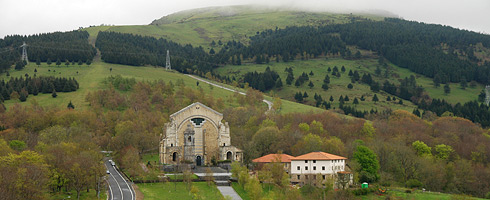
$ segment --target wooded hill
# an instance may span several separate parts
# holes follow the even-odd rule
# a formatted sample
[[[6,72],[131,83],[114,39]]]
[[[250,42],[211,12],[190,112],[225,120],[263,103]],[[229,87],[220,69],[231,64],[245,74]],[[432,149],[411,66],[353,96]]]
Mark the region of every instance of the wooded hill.
[[[22,48],[18,48],[25,42],[28,46],[28,58],[30,62],[49,62],[47,63],[56,62],[80,62],[82,63],[91,62],[96,53],[95,48],[88,44],[87,40],[89,36],[88,32],[84,31],[73,31],[69,32],[64,32],[46,33],[27,36],[14,35],[12,36],[7,36],[3,39],[0,39],[0,49],[4,49],[6,51],[0,54],[0,73],[3,72],[20,59],[22,51]]]

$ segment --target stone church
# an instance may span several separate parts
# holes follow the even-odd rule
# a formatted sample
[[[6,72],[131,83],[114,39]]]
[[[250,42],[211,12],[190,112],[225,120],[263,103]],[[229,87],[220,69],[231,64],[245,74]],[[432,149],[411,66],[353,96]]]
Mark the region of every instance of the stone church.
[[[159,152],[160,152],[160,162],[166,164],[193,163],[198,166],[205,165],[209,165],[213,159],[217,161],[219,160],[242,161],[243,157],[243,152],[239,149],[231,145],[230,132],[229,127],[227,122],[222,122],[223,116],[224,115],[208,107],[201,103],[196,102],[169,116],[171,121],[165,124],[166,131],[161,136]]]

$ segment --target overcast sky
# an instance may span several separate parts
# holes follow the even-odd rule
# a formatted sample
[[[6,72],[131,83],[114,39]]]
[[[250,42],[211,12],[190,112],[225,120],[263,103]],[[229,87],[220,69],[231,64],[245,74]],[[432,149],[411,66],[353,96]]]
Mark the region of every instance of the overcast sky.
[[[213,6],[255,4],[265,4],[271,6],[276,5],[291,8],[344,11],[385,10],[406,19],[448,25],[459,28],[490,34],[490,0],[264,0],[240,0],[140,0],[136,1],[130,0],[0,0],[0,38],[14,34],[31,34],[47,32],[73,30],[79,27],[86,27],[90,25],[110,24],[119,25],[141,25],[151,23],[153,20],[172,13],[188,9]]]

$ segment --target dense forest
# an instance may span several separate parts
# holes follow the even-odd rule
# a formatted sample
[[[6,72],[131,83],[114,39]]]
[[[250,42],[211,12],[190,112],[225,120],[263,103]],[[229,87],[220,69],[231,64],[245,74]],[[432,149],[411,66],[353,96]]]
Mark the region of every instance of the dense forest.
[[[353,45],[362,49],[374,51],[388,60],[397,65],[432,78],[438,76],[441,83],[467,81],[476,81],[483,84],[489,83],[490,69],[490,63],[483,61],[475,56],[475,45],[480,44],[484,47],[490,48],[490,36],[473,32],[451,28],[451,27],[407,21],[399,19],[388,18],[383,21],[360,21],[344,24],[339,24],[316,27],[286,27],[285,29],[265,30],[250,38],[251,41],[249,47],[234,41],[228,42],[216,56],[223,62],[234,64],[237,62],[228,62],[240,57],[259,63],[264,63],[271,58],[287,62],[296,58],[306,59],[313,58],[323,55],[337,55],[348,59],[357,58],[356,54],[347,49],[345,45]],[[448,45],[447,49],[442,48]]]
[[[185,73],[195,73],[199,72],[204,73],[209,72],[215,66],[214,61],[201,47],[196,48],[189,44],[185,45],[181,45],[161,38],[157,39],[153,37],[145,37],[137,35],[112,32],[99,32],[96,42],[96,47],[100,49],[103,61],[110,63],[122,64],[136,66],[151,65],[164,67],[166,63],[166,54],[168,49],[170,53],[172,69]]]
[[[20,61],[22,50],[20,47],[24,42],[28,45],[27,49],[29,62],[54,62],[58,60],[62,62],[68,61],[71,62],[91,62],[96,53],[95,47],[94,49],[88,42],[89,33],[85,31],[73,31],[69,32],[60,32],[48,33],[26,36],[15,35],[11,36],[7,36],[3,39],[0,39],[0,49],[5,51],[0,53],[0,74],[18,61]]]

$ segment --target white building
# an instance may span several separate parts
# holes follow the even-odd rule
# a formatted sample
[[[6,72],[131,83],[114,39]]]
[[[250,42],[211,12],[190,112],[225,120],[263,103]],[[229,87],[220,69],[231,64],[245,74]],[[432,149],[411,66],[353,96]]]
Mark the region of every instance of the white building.
[[[294,184],[306,184],[304,183],[314,184],[318,183],[320,178],[323,180],[330,178],[335,181],[335,185],[337,185],[337,175],[340,171],[342,175],[343,174],[349,174],[351,183],[352,179],[352,175],[346,171],[346,162],[347,158],[323,152],[312,152],[291,159],[291,182]]]

